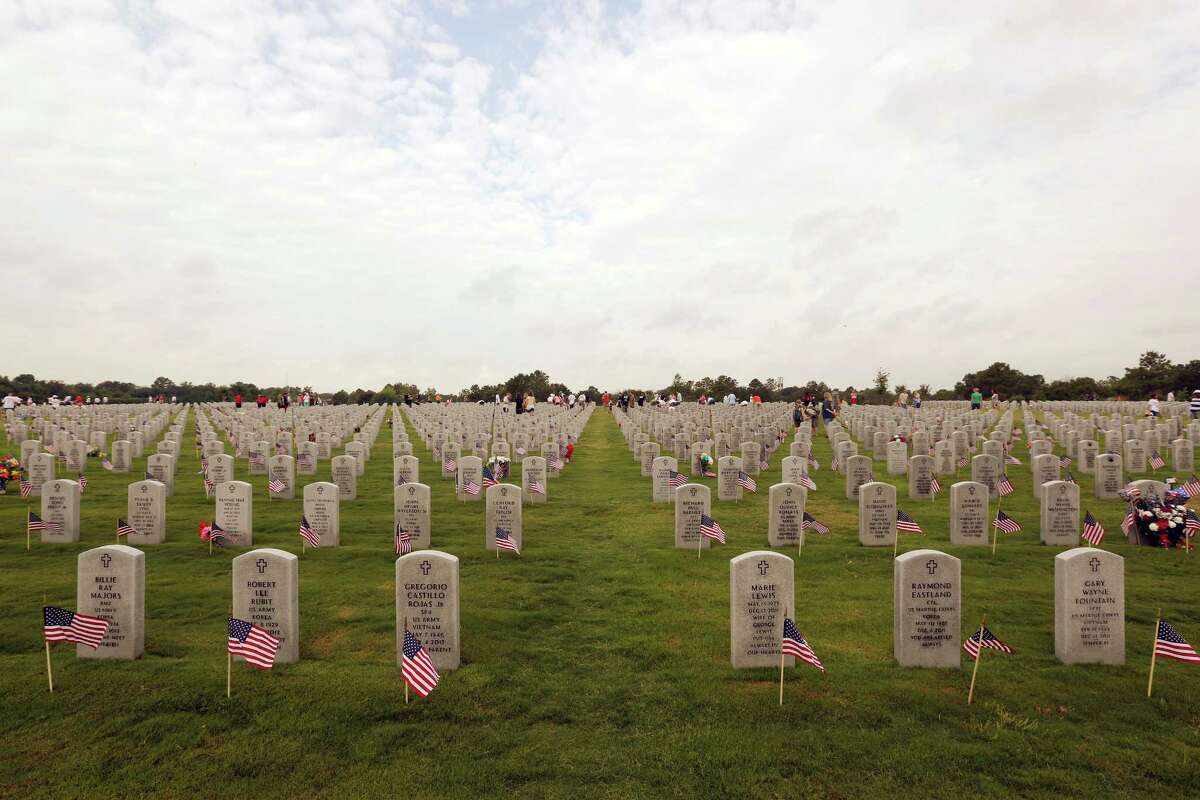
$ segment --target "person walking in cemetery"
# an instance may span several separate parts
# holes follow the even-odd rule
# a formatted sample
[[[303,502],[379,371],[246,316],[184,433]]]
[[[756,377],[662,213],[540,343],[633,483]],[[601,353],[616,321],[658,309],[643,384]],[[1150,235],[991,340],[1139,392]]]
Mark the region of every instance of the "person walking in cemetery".
[[[1160,414],[1160,402],[1156,393],[1153,393],[1148,401],[1148,415],[1152,417],[1158,417]]]
[[[523,414],[525,410],[524,396],[523,392],[518,391],[514,396],[515,408],[517,414]]]
[[[852,390],[850,394],[849,399],[850,405],[855,406],[858,404],[858,394],[856,390]]]
[[[1198,389],[1193,391],[1190,399],[1189,408],[1192,419],[1195,420],[1200,419],[1200,389]]]
[[[1175,395],[1173,391],[1168,391],[1166,396],[1166,400],[1169,404],[1175,402]]]
[[[920,409],[922,400],[919,392],[914,392],[912,396],[912,404],[914,409]]]
[[[792,413],[793,424],[795,428],[799,428],[802,425],[806,418],[804,407],[801,399],[796,399]]]
[[[822,421],[827,425],[831,423],[836,416],[836,412],[833,397],[831,392],[826,391],[823,397],[823,401],[821,407],[821,413]]]
[[[897,403],[899,407],[903,409],[907,409],[909,400],[909,395],[907,391],[901,391],[897,399]]]
[[[3,409],[6,411],[14,410],[21,402],[20,398],[10,391],[3,399]]]
[[[236,393],[234,399],[235,409],[240,410],[242,407],[242,396],[240,393]]]
[[[974,387],[970,396],[970,406],[972,410],[979,410],[982,405],[983,398],[981,393],[979,387]]]

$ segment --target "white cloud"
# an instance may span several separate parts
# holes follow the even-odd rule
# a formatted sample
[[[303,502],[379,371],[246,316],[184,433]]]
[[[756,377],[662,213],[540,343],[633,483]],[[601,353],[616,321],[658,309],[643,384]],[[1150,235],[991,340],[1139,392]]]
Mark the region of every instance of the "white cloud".
[[[399,379],[451,388],[539,368],[576,385],[662,384],[677,372],[865,383],[882,364],[901,382],[944,385],[996,359],[1049,375],[1114,373],[1151,347],[1187,359],[1197,343],[1186,326],[1150,322],[1129,288],[1196,281],[1199,235],[1192,221],[1200,156],[1192,141],[1200,116],[1200,7],[1134,4],[812,5],[795,2],[649,2],[631,11],[593,3],[541,8],[495,3],[486,12],[514,14],[511,54],[497,49],[491,22],[472,29],[470,3],[410,4],[370,0],[276,10],[258,4],[169,2],[15,3],[0,9],[0,208],[0,254],[7,286],[44,301],[17,314],[50,314],[54,331],[12,354],[7,371],[80,378],[302,381],[321,386],[372,386]]]

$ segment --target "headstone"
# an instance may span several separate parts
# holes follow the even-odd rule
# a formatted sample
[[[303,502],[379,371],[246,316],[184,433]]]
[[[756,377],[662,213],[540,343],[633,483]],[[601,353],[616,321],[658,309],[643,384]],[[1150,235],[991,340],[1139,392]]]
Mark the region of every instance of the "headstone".
[[[416,483],[420,482],[419,459],[409,454],[402,454],[394,457],[393,462],[393,477],[394,483],[396,486],[409,482]]]
[[[1055,555],[1055,654],[1059,661],[1069,664],[1092,663],[1121,665],[1125,663],[1125,603],[1123,558],[1115,553],[1091,547],[1077,547]]]
[[[431,491],[429,486],[413,482],[394,487],[394,507],[393,526],[399,525],[411,536],[411,550],[428,549],[431,545]]]
[[[1121,455],[1108,453],[1097,455],[1096,460],[1094,486],[1094,494],[1096,498],[1105,499],[1117,498],[1124,487],[1123,460]]]
[[[1194,453],[1194,445],[1192,441],[1182,438],[1177,438],[1171,442],[1172,464],[1174,469],[1179,472],[1185,472],[1189,473],[1193,472],[1195,468]]]
[[[806,491],[801,485],[786,483],[772,485],[769,491],[769,520],[768,539],[770,547],[799,547],[803,542],[804,533],[802,526],[806,504]]]
[[[894,561],[894,657],[901,666],[947,668],[960,668],[961,565],[959,559],[936,550],[920,549],[901,554]]]
[[[1147,469],[1147,453],[1145,445],[1142,440],[1134,439],[1130,439],[1125,442],[1124,451],[1124,463],[1127,469],[1132,472],[1137,473],[1145,472]]]
[[[908,474],[908,498],[914,500],[927,500],[934,498],[932,483],[934,476],[934,458],[928,455],[914,455],[909,459]]]
[[[161,482],[153,480],[142,480],[129,485],[127,491],[127,501],[126,522],[137,532],[128,534],[126,541],[131,545],[162,544],[166,539],[166,488]]]
[[[795,616],[794,599],[794,563],[791,558],[775,552],[759,550],[749,552],[730,559],[730,605],[731,663],[733,668],[778,667],[781,662],[780,647],[785,615]],[[794,656],[784,656],[782,663],[786,666],[794,666]]]
[[[353,457],[355,461],[356,478],[365,475],[365,466],[367,461],[366,446],[363,442],[353,441],[346,444],[344,451],[345,455]]]
[[[1058,480],[1046,483],[1042,487],[1040,514],[1041,542],[1046,545],[1076,547],[1080,538],[1080,510],[1079,487],[1076,483]]]
[[[740,444],[740,454],[743,465],[742,469],[751,475],[759,475],[759,471],[761,452],[761,446],[758,442],[750,441],[745,441]]]
[[[711,515],[711,492],[707,485],[689,483],[675,488],[675,547],[689,550],[708,549],[712,540],[701,535],[699,530],[702,515]]]
[[[249,459],[248,474],[253,475],[264,475],[267,471],[267,461],[272,451],[269,442],[259,440],[250,444],[247,450],[247,458]]]
[[[507,530],[518,550],[523,552],[522,514],[521,491],[520,487],[506,483],[499,483],[488,488],[486,492],[485,515],[485,543],[487,550],[494,552],[497,548],[495,535],[498,528]]]
[[[26,478],[32,485],[32,496],[37,497],[42,495],[45,484],[55,480],[55,457],[51,454],[42,452],[32,454],[29,458]]]
[[[95,650],[79,643],[76,647],[77,657],[91,659],[137,659],[144,653],[145,555],[141,550],[125,545],[106,545],[80,553],[77,560],[77,586],[76,609],[80,613],[99,617],[109,621],[109,626],[101,643]]]
[[[339,486],[340,499],[345,500],[357,500],[357,459],[350,455],[344,454],[331,458],[331,471],[332,481]]]
[[[40,484],[41,508],[40,518],[45,522],[59,526],[58,530],[42,529],[40,540],[44,543],[69,543],[78,542],[80,537],[80,487],[76,481],[65,479],[57,479]],[[41,455],[47,454],[36,454],[34,459]]]
[[[293,457],[289,455],[277,455],[268,458],[268,471],[269,479],[282,482],[285,488],[280,492],[269,494],[272,499],[288,500],[295,499],[295,462]]]
[[[476,502],[481,501],[483,496],[483,490],[482,486],[483,480],[482,474],[483,462],[477,455],[461,456],[458,460],[459,471],[456,486],[456,496],[459,501]],[[474,495],[467,488],[474,483],[475,491]]]
[[[781,460],[782,482],[799,484],[802,478],[808,474],[806,457],[802,456],[787,456]]]
[[[659,503],[670,503],[674,501],[674,488],[669,485],[669,473],[677,471],[678,460],[670,456],[660,456],[654,460],[652,474],[652,502]]]
[[[972,481],[983,484],[988,488],[990,498],[995,499],[999,497],[998,490],[998,483],[1001,472],[1001,460],[993,455],[985,454],[975,455],[971,460]]]
[[[548,485],[545,459],[540,456],[527,456],[521,460],[521,475],[522,501],[534,504],[546,503],[548,497]],[[536,483],[541,487],[539,492],[531,491],[531,485]]]
[[[315,482],[305,485],[303,492],[303,513],[310,526],[319,537],[320,547],[336,547],[340,545],[340,491],[338,486],[331,482]]]
[[[743,460],[739,457],[729,455],[718,458],[718,501],[736,501],[742,498],[743,489],[738,483],[739,474],[743,469]]]
[[[155,480],[164,484],[168,498],[173,496],[175,473],[175,457],[166,453],[156,453],[147,458],[146,472]]]
[[[1057,455],[1051,453],[1035,456],[1031,467],[1033,479],[1033,492],[1035,497],[1041,499],[1043,484],[1059,480],[1060,461]]]
[[[654,459],[660,455],[660,446],[654,442],[645,442],[639,447],[640,465],[640,473],[642,477],[650,477],[652,473],[652,467]]]
[[[275,660],[277,664],[293,663],[299,660],[298,557],[291,553],[272,548],[259,548],[233,558],[233,616],[258,626],[280,640]],[[234,656],[234,660],[244,660],[239,656]]]
[[[886,467],[888,475],[904,475],[907,469],[908,457],[908,451],[906,442],[898,441],[890,441],[887,445],[887,458]]]
[[[253,487],[249,483],[242,481],[230,481],[219,485],[214,489],[215,507],[214,522],[226,532],[226,544],[242,547],[253,545],[252,509],[253,505]]]
[[[427,652],[439,672],[458,669],[461,663],[459,603],[459,561],[456,556],[439,551],[425,549],[402,556],[395,561],[396,647],[397,664],[402,664],[404,630],[412,632]]]
[[[955,545],[989,545],[989,494],[985,485],[979,482],[964,481],[952,484],[950,498],[950,544]]]
[[[859,543],[864,546],[894,546],[897,532],[897,507],[896,490],[893,485],[881,482],[869,482],[859,488]]]
[[[861,486],[874,481],[873,468],[873,461],[869,456],[861,455],[852,455],[847,460],[845,467],[845,498],[851,500],[857,499],[860,493]]]

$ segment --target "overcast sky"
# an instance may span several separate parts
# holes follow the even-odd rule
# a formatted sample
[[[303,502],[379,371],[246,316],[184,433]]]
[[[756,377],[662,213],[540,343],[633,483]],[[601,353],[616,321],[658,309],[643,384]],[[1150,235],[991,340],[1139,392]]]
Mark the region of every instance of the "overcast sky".
[[[292,2],[9,0],[0,3],[0,271],[7,342],[0,373],[78,379],[292,382],[331,390],[403,380],[452,390],[539,368],[574,386],[666,385],[674,373],[867,384],[880,366],[901,382],[944,386],[997,360],[1050,377],[1117,374],[1149,348],[1181,361],[1200,356],[1196,307],[1200,262],[1200,2],[840,3],[731,1],[549,4],[503,0]]]

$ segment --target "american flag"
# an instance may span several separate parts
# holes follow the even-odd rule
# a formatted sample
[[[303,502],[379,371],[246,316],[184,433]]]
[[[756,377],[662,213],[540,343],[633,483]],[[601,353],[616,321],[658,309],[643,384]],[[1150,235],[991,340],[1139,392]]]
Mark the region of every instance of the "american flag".
[[[108,471],[111,471],[115,469],[114,464],[107,458],[103,458],[101,462],[102,468]]]
[[[706,470],[702,473],[704,477],[714,478],[718,475],[710,470]]]
[[[509,529],[497,527],[495,530],[495,543],[497,548],[509,550],[519,554],[519,549]]]
[[[914,519],[904,511],[897,509],[897,530],[924,535],[924,531]]]
[[[802,522],[802,530],[812,529],[819,534],[828,534],[831,530],[822,523],[815,519],[807,510],[804,514]]]
[[[1022,530],[1022,526],[1014,519],[998,508],[996,516],[992,523],[995,528],[1006,533],[1015,533]]]
[[[480,495],[481,488],[479,484],[469,478],[462,488],[465,493],[469,495],[476,496]]]
[[[208,461],[206,457],[202,457],[200,461],[201,471],[200,469],[200,474],[207,474],[209,467]]]
[[[1002,497],[1008,496],[1014,493],[1014,488],[1009,479],[1006,473],[1003,473],[997,483],[997,488],[998,494]]]
[[[549,462],[549,468],[556,471],[562,471],[564,467],[564,462],[559,458],[555,458]]]
[[[668,483],[670,488],[677,488],[686,484],[687,482],[687,477],[681,473],[674,471],[670,471]]]
[[[404,636],[402,663],[402,674],[406,684],[421,697],[425,697],[440,683],[440,676],[428,653],[415,636],[411,632],[406,630]]]
[[[1141,497],[1141,490],[1138,488],[1131,485],[1127,485],[1123,493],[1128,500],[1135,500]]]
[[[781,650],[782,655],[790,655],[795,657],[823,672],[826,670],[808,643],[800,633],[792,619],[785,617]]]
[[[125,519],[118,518],[116,526],[116,534],[118,537],[122,536],[126,536],[130,534],[137,534],[137,532]]]
[[[210,523],[202,521],[199,526],[199,538],[203,541],[210,542],[219,546],[224,546],[224,540],[226,537],[226,532],[216,522]]]
[[[240,619],[230,617],[228,627],[228,653],[232,655],[241,655],[250,665],[263,669],[270,669],[273,665],[278,649],[280,640],[262,628]]]
[[[146,470],[144,478],[146,480],[158,480],[149,470]]]
[[[1191,499],[1200,496],[1200,478],[1196,474],[1192,474],[1187,481],[1186,481],[1180,486]]]
[[[960,468],[966,467],[970,461],[965,457],[964,457],[957,460],[957,467]]]
[[[250,464],[257,466],[263,466],[266,462],[264,455],[261,452],[256,451],[248,453],[248,460]]]
[[[1188,537],[1194,536],[1196,530],[1200,530],[1200,516],[1198,516],[1194,510],[1189,509],[1185,518],[1185,532]]]
[[[1068,456],[1062,456],[1059,460],[1060,467],[1069,467],[1073,463],[1073,459]]]
[[[1003,653],[1009,654],[1013,652],[1011,648],[1002,642],[985,626],[981,626],[981,628],[975,631],[964,643],[963,648],[972,658],[977,659],[981,647],[993,649]]]
[[[1101,523],[1097,520],[1089,510],[1085,514],[1082,537],[1094,547],[1099,547],[1103,540],[1105,535],[1105,530]]]
[[[1128,534],[1133,530],[1136,520],[1136,511],[1132,505],[1128,509],[1126,514],[1122,521],[1121,526],[1122,531]]]
[[[299,529],[300,536],[309,547],[319,548],[320,544],[320,535],[312,528],[305,515],[302,514]]]
[[[936,495],[940,493],[941,489],[941,485],[936,476],[932,476],[930,482],[930,488],[931,494]]]
[[[757,483],[749,474],[744,471],[739,471],[737,475],[736,482],[739,487],[743,488],[752,493],[756,493],[757,489]]]
[[[1005,463],[1012,465],[1020,465],[1022,464],[1021,460],[1010,454],[1005,456]]]
[[[702,536],[713,539],[722,544],[726,544],[726,537],[725,532],[718,522],[708,515],[702,514],[700,520],[700,524],[699,531]]]
[[[840,459],[837,455],[834,455],[831,461],[831,470],[836,471],[834,472],[840,471],[841,464]]]
[[[78,477],[78,483],[80,490],[81,495],[86,491],[88,484],[88,479],[86,475],[80,474]]]
[[[276,478],[271,478],[268,483],[268,489],[270,494],[280,493],[286,490],[286,485],[283,481]]]
[[[819,463],[815,457],[810,453],[807,460],[809,465],[812,469],[819,470],[820,468]]]
[[[445,472],[457,471],[457,463],[456,459],[448,455],[443,457],[442,465],[444,473]]]
[[[805,488],[816,491],[817,487],[814,481],[806,474],[802,474],[799,479],[798,483]]]
[[[46,520],[44,520],[38,515],[29,511],[27,526],[29,530],[45,530],[54,533],[61,533],[63,528],[61,524]]]
[[[1155,470],[1165,467],[1165,462],[1158,451],[1156,450],[1151,452],[1149,463],[1150,467]]]
[[[537,480],[530,480],[528,484],[528,490],[530,494],[536,494],[545,495],[546,491],[544,483]]]
[[[1195,650],[1178,632],[1167,620],[1159,619],[1154,649],[1154,655],[1188,663],[1200,663],[1200,655]]]
[[[760,460],[759,467],[760,471],[765,471],[769,469],[769,465],[768,461],[764,460]]]
[[[489,487],[498,483],[493,472],[489,467],[485,466],[482,473],[482,484],[484,488]]]
[[[47,642],[71,642],[84,645],[96,650],[104,638],[111,622],[99,617],[74,612],[54,606],[43,607],[44,624],[44,637]]]
[[[20,497],[27,497],[31,495],[33,490],[33,485],[31,481],[20,479]]]
[[[398,524],[395,526],[394,543],[394,547],[396,555],[408,554],[412,549],[412,538],[408,531],[404,529],[402,525]]]
[[[206,476],[203,480],[206,496],[211,496],[215,488],[215,484],[212,480],[207,477]]]
[[[297,466],[303,469],[307,469],[313,466],[313,454],[305,452],[300,454],[297,458]]]

